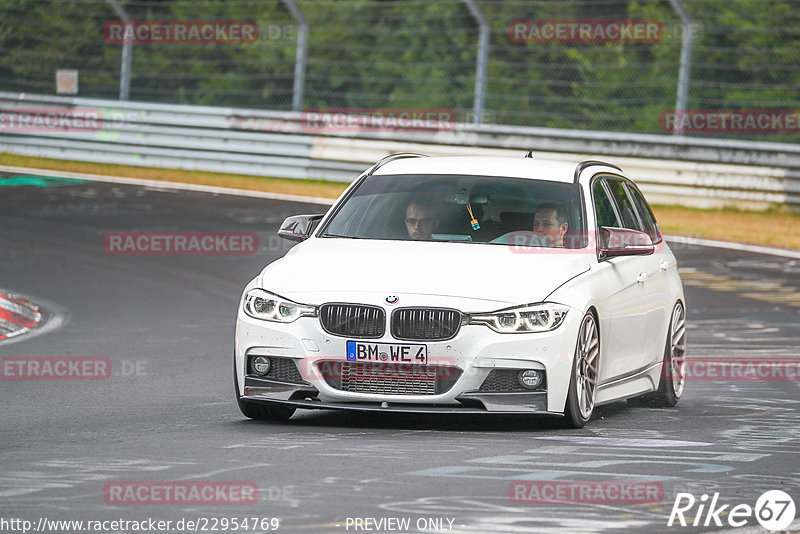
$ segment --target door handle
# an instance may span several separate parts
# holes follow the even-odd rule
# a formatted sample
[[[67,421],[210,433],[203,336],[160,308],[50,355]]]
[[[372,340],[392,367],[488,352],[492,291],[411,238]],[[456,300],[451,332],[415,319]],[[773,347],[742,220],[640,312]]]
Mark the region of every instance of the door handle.
[[[648,277],[647,273],[643,272],[640,272],[637,277],[637,283],[641,284],[645,282],[646,281]]]

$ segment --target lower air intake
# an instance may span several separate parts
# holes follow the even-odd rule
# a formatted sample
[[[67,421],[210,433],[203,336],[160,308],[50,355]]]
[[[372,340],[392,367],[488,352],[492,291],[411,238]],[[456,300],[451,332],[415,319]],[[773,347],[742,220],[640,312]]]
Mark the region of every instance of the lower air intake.
[[[387,395],[435,395],[447,392],[455,383],[462,372],[459,368],[448,366],[431,366],[403,365],[376,363],[348,362],[320,362],[320,372],[330,386],[341,391]]]

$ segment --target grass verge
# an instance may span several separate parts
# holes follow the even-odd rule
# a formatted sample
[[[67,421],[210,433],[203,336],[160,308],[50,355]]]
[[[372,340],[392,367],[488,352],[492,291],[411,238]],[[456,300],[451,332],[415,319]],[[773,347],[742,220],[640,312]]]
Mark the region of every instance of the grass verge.
[[[800,215],[782,207],[760,212],[738,210],[733,208],[705,210],[675,206],[657,205],[653,208],[662,230],[670,234],[800,250]],[[228,174],[200,171],[191,171],[93,163],[0,154],[0,165],[25,167],[104,175],[209,185],[288,194],[332,198],[337,198],[346,187],[345,183],[316,180],[300,180]]]
[[[655,205],[653,209],[662,231],[667,234],[679,235],[791,249],[800,250],[800,214],[791,212],[785,208],[774,208],[764,212],[747,211],[730,208],[705,210],[675,206]]]
[[[348,184],[321,180],[302,180],[219,173],[202,171],[193,171],[95,163],[32,157],[7,154],[0,154],[0,165],[23,167],[132,178],[178,182],[289,194],[311,196],[336,199]]]

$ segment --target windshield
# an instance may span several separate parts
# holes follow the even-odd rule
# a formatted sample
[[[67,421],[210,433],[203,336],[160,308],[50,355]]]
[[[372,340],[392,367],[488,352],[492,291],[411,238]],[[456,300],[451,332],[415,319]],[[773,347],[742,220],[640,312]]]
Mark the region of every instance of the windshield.
[[[511,245],[583,248],[584,222],[579,185],[539,180],[503,177],[448,175],[373,175],[366,178],[340,207],[323,230],[321,237],[341,237],[365,239],[439,241]]]

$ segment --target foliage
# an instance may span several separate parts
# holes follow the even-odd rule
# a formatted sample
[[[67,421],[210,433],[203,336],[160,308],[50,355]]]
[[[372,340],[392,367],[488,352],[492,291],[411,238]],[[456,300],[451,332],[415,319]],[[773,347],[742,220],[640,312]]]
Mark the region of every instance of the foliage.
[[[565,0],[543,1],[477,0],[491,27],[485,107],[488,122],[558,128],[661,133],[660,114],[675,107],[682,28],[668,0]],[[470,121],[475,89],[478,27],[463,1],[296,0],[310,25],[304,108],[445,108],[455,110],[460,121]],[[258,42],[247,44],[134,44],[133,49],[131,100],[291,110],[297,30],[296,23],[281,0],[137,0],[120,2],[133,20],[244,20],[257,22],[262,29]],[[690,109],[792,109],[800,107],[800,11],[793,9],[795,0],[683,0],[699,28],[695,36],[688,105]],[[103,25],[119,18],[106,0],[4,0],[0,5],[0,90],[52,94],[56,68],[79,68],[81,96],[114,98],[118,95],[122,46],[104,41]],[[509,22],[519,19],[558,20],[612,19],[653,20],[665,25],[664,39],[654,43],[552,43],[514,42],[509,35]],[[792,142],[796,132],[758,137]]]

